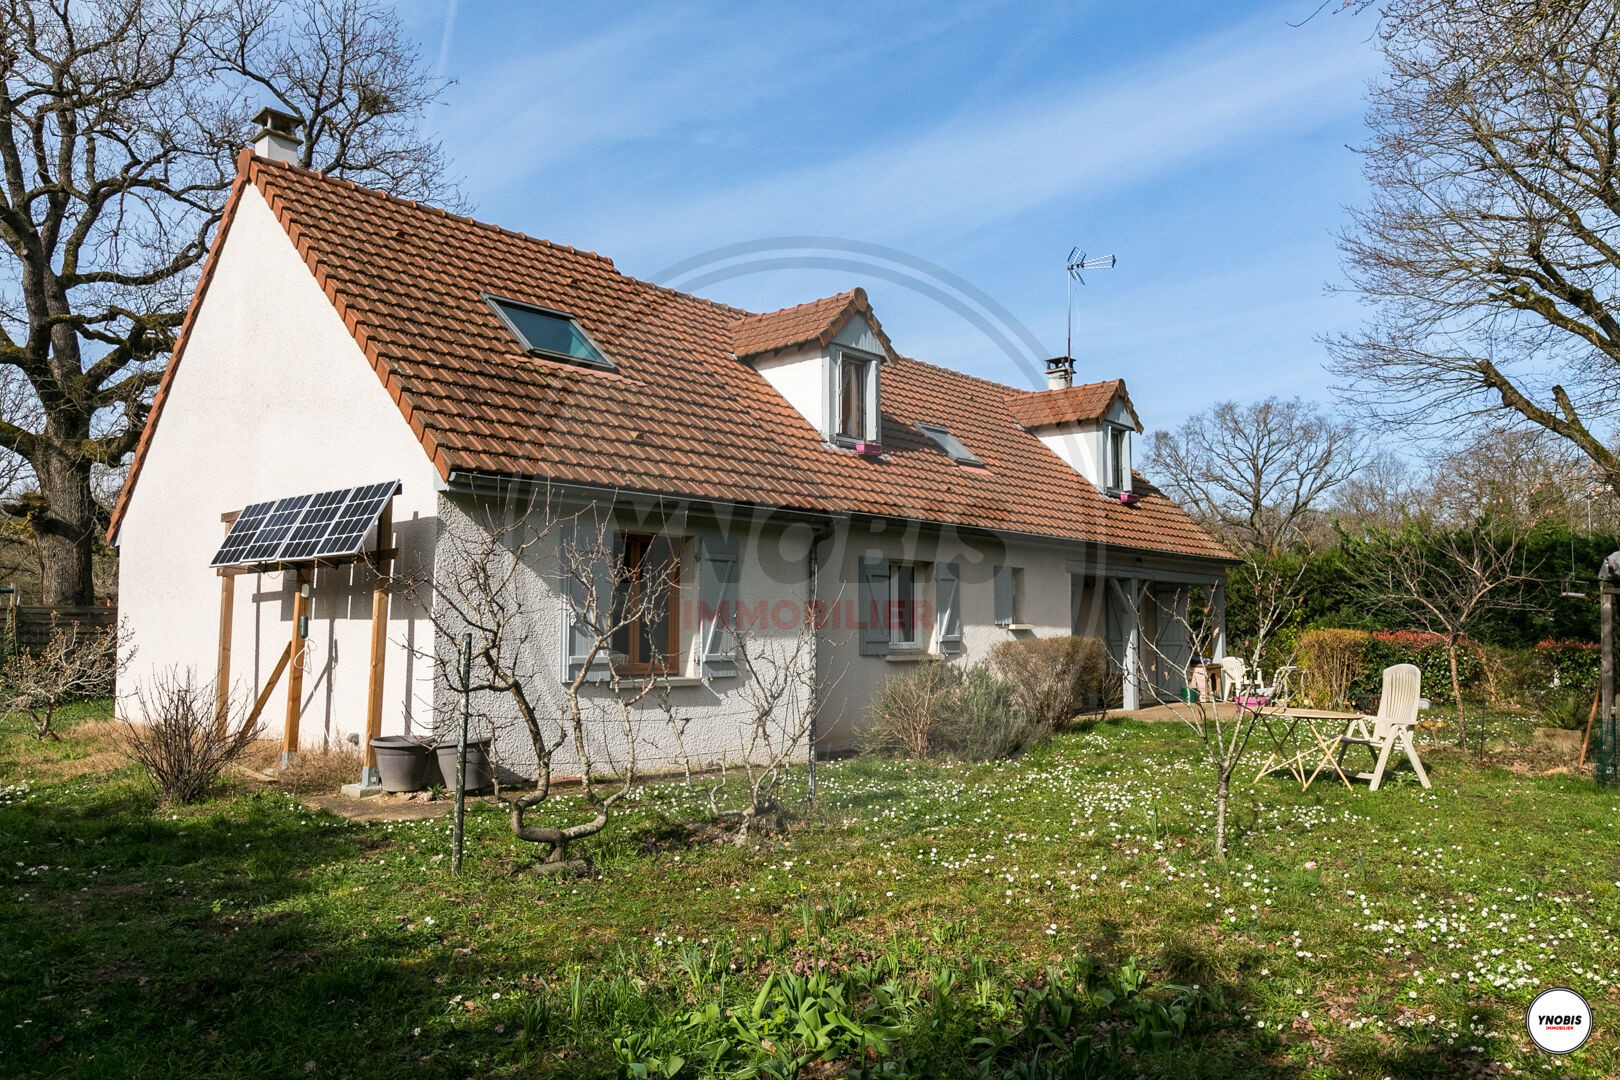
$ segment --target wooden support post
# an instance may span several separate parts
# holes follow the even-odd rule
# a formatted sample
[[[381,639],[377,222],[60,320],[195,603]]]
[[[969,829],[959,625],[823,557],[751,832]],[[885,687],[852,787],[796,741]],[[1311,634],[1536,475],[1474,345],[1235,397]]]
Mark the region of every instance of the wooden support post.
[[[281,761],[283,766],[290,764],[298,750],[306,631],[310,605],[305,593],[310,583],[310,571],[299,569],[296,574],[291,637],[289,648],[290,665],[287,707]]]
[[[381,720],[387,641],[387,624],[389,609],[388,577],[391,564],[391,498],[381,512],[377,529],[377,548],[374,567],[377,577],[373,592],[369,679],[363,766],[360,782],[362,786],[373,786],[380,782],[376,767],[376,753],[370,742],[381,734]]]
[[[1577,765],[1584,766],[1588,753],[1594,722],[1598,712],[1602,691],[1601,685],[1594,693],[1594,699],[1590,708]]]
[[[220,601],[218,653],[216,667],[215,720],[216,732],[221,736],[225,735],[228,720],[234,595],[235,591],[234,576],[221,574],[220,581],[221,592]]]
[[[1604,776],[1604,770],[1614,768],[1613,756],[1616,747],[1605,742],[1612,734],[1616,705],[1614,652],[1616,643],[1614,629],[1614,598],[1617,591],[1610,583],[1600,583],[1601,632],[1600,699],[1598,733],[1599,758],[1597,779],[1601,783],[1614,778]]]
[[[215,710],[216,731],[221,737],[226,734],[229,707],[231,646],[233,625],[234,585],[234,576],[220,571],[221,585],[220,616],[215,684],[216,693]],[[220,515],[228,533],[238,515],[235,511]]]

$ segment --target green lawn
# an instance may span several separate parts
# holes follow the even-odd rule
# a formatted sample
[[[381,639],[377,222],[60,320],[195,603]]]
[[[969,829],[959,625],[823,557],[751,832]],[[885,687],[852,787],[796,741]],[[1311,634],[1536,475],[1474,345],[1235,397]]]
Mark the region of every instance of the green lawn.
[[[306,810],[286,795],[237,790],[196,809],[163,811],[129,770],[110,771],[71,730],[63,744],[40,744],[10,730],[0,738],[0,1076],[531,1076],[695,1075],[1080,1076],[1454,1076],[1522,1070],[1589,1077],[1620,1075],[1615,933],[1620,926],[1620,798],[1575,775],[1538,775],[1437,749],[1426,755],[1436,788],[1426,793],[1405,773],[1379,793],[1320,782],[1305,793],[1279,778],[1240,788],[1233,852],[1224,864],[1209,857],[1213,809],[1190,735],[1174,724],[1107,723],[1008,763],[969,767],[855,760],[822,766],[819,805],[786,836],[746,851],[689,828],[703,801],[677,784],[650,786],[604,835],[582,846],[597,876],[560,882],[520,873],[527,857],[491,808],[470,818],[467,872],[449,875],[448,822],[360,825]],[[1523,1008],[1540,987],[1576,988],[1594,1005],[1597,1035],[1568,1060],[1542,1056],[1524,1037]],[[1522,737],[1522,724],[1498,721],[1492,736]]]

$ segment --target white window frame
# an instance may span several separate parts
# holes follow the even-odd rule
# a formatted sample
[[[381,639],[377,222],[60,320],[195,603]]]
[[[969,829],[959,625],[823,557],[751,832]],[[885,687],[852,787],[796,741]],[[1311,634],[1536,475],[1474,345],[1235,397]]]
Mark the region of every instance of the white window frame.
[[[1104,483],[1109,492],[1129,492],[1131,488],[1131,441],[1132,429],[1125,425],[1111,424],[1104,425]]]
[[[923,651],[929,642],[924,636],[920,618],[920,603],[929,579],[927,564],[903,560],[891,560],[889,566],[889,592],[888,599],[889,641],[891,651]],[[906,638],[901,606],[900,585],[903,570],[909,570],[911,578],[911,618],[910,639]]]
[[[829,380],[829,439],[838,446],[851,447],[858,443],[881,444],[879,396],[881,357],[860,350],[839,346],[830,351]],[[862,406],[865,414],[862,422],[863,435],[859,438],[844,434],[843,376],[845,364],[865,364]]]

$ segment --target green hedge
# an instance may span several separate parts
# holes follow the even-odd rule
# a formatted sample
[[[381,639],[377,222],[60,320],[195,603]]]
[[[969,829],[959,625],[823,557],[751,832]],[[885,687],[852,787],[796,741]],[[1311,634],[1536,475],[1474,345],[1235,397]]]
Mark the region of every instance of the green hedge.
[[[1368,635],[1361,677],[1352,684],[1351,692],[1354,697],[1374,696],[1381,692],[1383,669],[1396,664],[1414,664],[1421,670],[1422,694],[1436,705],[1454,704],[1449,666],[1446,653],[1446,638],[1439,634],[1417,631],[1375,631]],[[1484,671],[1479,653],[1465,643],[1458,653],[1459,680],[1465,693],[1475,687],[1482,679]]]
[[[1559,687],[1590,691],[1595,690],[1601,675],[1601,645],[1590,642],[1543,640],[1534,647],[1538,667],[1546,671],[1549,685],[1555,680]]]

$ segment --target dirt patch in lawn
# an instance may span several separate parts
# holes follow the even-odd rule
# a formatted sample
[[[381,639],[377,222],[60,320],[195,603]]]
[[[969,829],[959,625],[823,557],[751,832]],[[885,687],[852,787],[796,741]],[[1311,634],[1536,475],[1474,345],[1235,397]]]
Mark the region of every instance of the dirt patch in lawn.
[[[370,822],[430,820],[443,817],[451,813],[454,807],[454,800],[450,798],[428,799],[420,795],[386,794],[360,798],[326,794],[305,794],[298,800],[310,809],[324,810],[353,821]],[[479,804],[498,805],[492,796],[468,797],[468,806]]]
[[[111,719],[86,721],[63,730],[60,740],[44,740],[35,744],[41,752],[26,762],[26,774],[41,781],[67,780],[83,776],[111,774],[124,767],[130,761],[125,749],[122,723]]]

